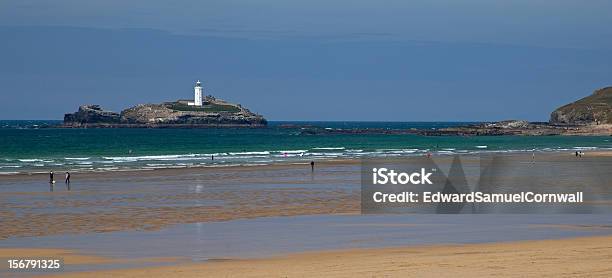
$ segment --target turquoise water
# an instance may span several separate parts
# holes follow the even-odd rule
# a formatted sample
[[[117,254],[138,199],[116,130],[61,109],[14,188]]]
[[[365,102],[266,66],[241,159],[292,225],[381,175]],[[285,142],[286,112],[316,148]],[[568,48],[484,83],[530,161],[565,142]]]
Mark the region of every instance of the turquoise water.
[[[429,129],[460,125],[466,123],[416,123],[336,122],[271,122],[269,128],[253,129],[74,129],[36,128],[58,123],[46,121],[0,121],[0,174],[10,174],[68,170],[78,171],[168,168],[181,167],[235,165],[254,165],[284,162],[307,162],[313,160],[341,158],[356,158],[366,156],[387,156],[422,155],[428,152],[443,154],[485,152],[554,151],[567,151],[597,149],[612,149],[611,136],[554,136],[532,137],[507,136],[457,137],[431,137],[411,135],[343,134],[300,135],[300,128],[282,128],[284,124],[308,124],[321,127],[346,129],[363,128],[403,129],[412,128]]]

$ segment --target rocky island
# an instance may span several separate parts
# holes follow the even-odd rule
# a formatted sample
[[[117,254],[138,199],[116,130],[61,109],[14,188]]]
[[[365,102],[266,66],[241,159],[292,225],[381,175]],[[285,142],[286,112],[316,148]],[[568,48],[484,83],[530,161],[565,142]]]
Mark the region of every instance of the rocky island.
[[[194,89],[194,101],[186,100],[180,100],[173,102],[166,102],[159,104],[141,104],[125,109],[119,113],[104,110],[98,105],[81,105],[76,113],[65,114],[64,118],[63,127],[82,128],[90,127],[101,128],[105,127],[150,128],[170,128],[174,127],[191,128],[222,127],[262,127],[267,125],[267,121],[263,116],[253,113],[239,104],[230,103],[212,96],[202,96],[203,90],[199,80]]]

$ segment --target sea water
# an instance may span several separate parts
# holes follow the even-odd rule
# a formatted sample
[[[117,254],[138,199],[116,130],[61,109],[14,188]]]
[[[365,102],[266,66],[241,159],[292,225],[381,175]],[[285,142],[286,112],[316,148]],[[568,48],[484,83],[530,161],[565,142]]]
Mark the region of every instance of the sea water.
[[[410,129],[434,129],[467,124],[462,122],[271,122],[267,128],[187,129],[71,129],[51,128],[60,121],[0,121],[0,174],[5,175],[54,171],[115,171],[143,169],[202,167],[217,167],[239,165],[259,165],[279,163],[307,163],[311,161],[368,157],[390,157],[424,155],[428,153],[443,155],[464,154],[486,152],[511,152],[576,151],[612,149],[612,136],[475,136],[471,137],[453,136],[424,136],[404,134],[305,134],[300,126],[314,126],[326,129],[385,129],[389,130]]]

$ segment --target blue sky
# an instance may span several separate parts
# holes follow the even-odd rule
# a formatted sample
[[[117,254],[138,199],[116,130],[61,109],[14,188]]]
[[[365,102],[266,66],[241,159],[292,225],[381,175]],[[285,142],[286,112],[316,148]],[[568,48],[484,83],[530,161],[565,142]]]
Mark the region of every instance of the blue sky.
[[[377,120],[400,121],[468,121],[513,119],[546,120],[553,108],[587,95],[597,88],[612,85],[612,18],[607,14],[612,8],[611,1],[278,1],[153,1],[4,1],[0,5],[0,119],[61,119],[64,113],[74,111],[80,104],[95,103],[116,111],[132,105],[191,97],[194,79],[203,79],[207,93],[244,105],[272,120]]]

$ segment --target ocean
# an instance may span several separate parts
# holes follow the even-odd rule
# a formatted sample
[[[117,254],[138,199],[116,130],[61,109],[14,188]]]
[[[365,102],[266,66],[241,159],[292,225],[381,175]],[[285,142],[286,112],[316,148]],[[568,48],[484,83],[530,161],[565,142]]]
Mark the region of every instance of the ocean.
[[[380,129],[428,129],[464,125],[463,122],[270,122],[268,128],[196,129],[61,129],[47,127],[60,123],[59,121],[0,121],[0,174],[7,175],[56,171],[114,171],[196,167],[244,166],[280,163],[308,163],[314,160],[370,157],[407,156],[424,155],[428,153],[446,155],[491,152],[552,152],[585,150],[612,149],[612,136],[488,136],[466,137],[452,136],[434,137],[400,134],[330,134],[308,135],[300,134],[300,128],[287,128],[286,125],[309,125],[331,129],[375,128]]]

